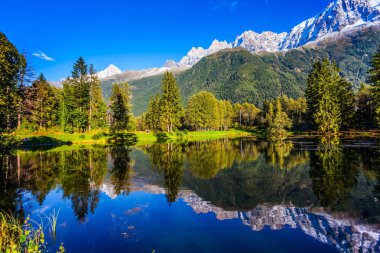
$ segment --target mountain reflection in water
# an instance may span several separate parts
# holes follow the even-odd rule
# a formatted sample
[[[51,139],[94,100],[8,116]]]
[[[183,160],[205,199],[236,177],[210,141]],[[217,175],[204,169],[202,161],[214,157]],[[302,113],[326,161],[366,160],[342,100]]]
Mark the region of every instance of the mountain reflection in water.
[[[300,229],[305,234],[325,244],[332,245],[339,251],[356,252],[380,252],[380,205],[378,200],[380,196],[379,145],[377,140],[363,140],[353,139],[343,140],[340,145],[318,145],[315,141],[298,139],[280,146],[273,145],[266,142],[258,142],[247,139],[241,140],[224,140],[179,144],[167,143],[134,147],[116,146],[95,146],[88,148],[72,147],[62,151],[36,151],[20,152],[11,156],[1,156],[0,184],[0,209],[25,217],[38,209],[44,209],[47,196],[53,192],[62,192],[62,196],[57,200],[63,203],[70,202],[72,212],[83,227],[91,216],[96,213],[98,207],[106,196],[114,201],[133,192],[142,192],[158,195],[166,195],[167,203],[173,207],[181,200],[197,214],[205,214],[214,213],[218,220],[239,220],[254,231],[291,229]],[[32,204],[29,195],[35,200],[39,207]]]

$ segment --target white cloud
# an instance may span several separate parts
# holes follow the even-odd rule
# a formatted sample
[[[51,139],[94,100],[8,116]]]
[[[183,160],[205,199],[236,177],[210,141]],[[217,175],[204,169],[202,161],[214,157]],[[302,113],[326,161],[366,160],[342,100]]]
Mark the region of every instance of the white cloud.
[[[239,1],[235,0],[220,0],[214,5],[212,9],[215,11],[222,9],[228,8],[231,12],[232,11],[239,5]]]
[[[32,55],[41,59],[48,61],[55,61],[55,59],[46,55],[45,53],[39,50],[39,51],[33,53]]]

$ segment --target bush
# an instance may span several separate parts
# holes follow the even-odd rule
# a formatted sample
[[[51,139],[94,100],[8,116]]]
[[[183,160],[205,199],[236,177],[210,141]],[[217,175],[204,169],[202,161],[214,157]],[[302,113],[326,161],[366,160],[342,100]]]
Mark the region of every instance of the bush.
[[[103,137],[107,136],[107,134],[103,132],[99,132],[101,133],[97,133],[92,136],[93,141],[94,140],[98,140],[102,138]]]

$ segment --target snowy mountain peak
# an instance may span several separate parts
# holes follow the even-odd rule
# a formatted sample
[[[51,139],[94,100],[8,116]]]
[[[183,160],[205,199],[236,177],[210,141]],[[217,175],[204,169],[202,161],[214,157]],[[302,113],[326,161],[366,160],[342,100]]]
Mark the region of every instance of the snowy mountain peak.
[[[203,47],[199,47],[197,48],[193,47],[188,53],[186,56],[182,58],[178,64],[178,66],[183,67],[191,66],[193,65],[203,58],[207,56],[227,48],[232,48],[232,44],[225,41],[222,41],[214,40],[208,49],[204,49]]]
[[[305,21],[293,28],[284,41],[279,49],[282,50],[296,48],[335,32],[339,32],[348,27],[353,27],[375,22],[380,20],[379,0],[337,0],[332,3],[320,14],[312,18]]]
[[[336,0],[331,3],[319,14],[309,19],[304,21],[289,31],[284,33],[264,32],[260,34],[253,31],[246,31],[237,37],[233,43],[229,43],[225,41],[214,40],[208,50],[201,47],[191,49],[186,56],[181,59],[177,66],[192,66],[204,57],[224,49],[230,48],[241,47],[246,49],[252,53],[284,51],[300,47],[310,42],[316,41],[336,32],[342,32],[357,27],[367,25],[376,25],[380,26],[380,0]]]
[[[238,36],[233,44],[233,47],[241,47],[246,49],[251,52],[257,52],[266,51],[271,52],[278,51],[279,46],[286,37],[287,33],[278,34],[270,31],[259,34],[255,32],[251,31],[245,31],[242,35]]]
[[[110,64],[107,68],[97,73],[97,74],[100,79],[102,79],[112,76],[122,73],[122,72],[119,68],[112,64]]]

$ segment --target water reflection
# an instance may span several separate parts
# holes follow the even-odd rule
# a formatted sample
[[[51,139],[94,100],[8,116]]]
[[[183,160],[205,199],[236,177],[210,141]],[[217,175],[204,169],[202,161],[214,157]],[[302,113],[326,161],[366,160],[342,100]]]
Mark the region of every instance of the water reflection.
[[[258,232],[268,226],[275,230],[286,227],[299,228],[305,233],[324,243],[333,244],[338,250],[368,250],[379,251],[380,207],[379,144],[372,140],[345,140],[339,145],[328,143],[319,144],[311,140],[297,140],[279,145],[242,139],[199,142],[184,144],[163,143],[132,148],[124,146],[96,146],[89,148],[72,147],[61,151],[19,152],[15,155],[1,156],[0,183],[0,208],[22,216],[26,215],[29,210],[25,210],[25,193],[31,194],[42,207],[48,194],[59,189],[62,193],[62,200],[67,200],[71,203],[72,211],[79,222],[85,223],[89,215],[96,213],[100,201],[105,194],[114,199],[122,195],[126,196],[134,191],[157,193],[164,193],[169,204],[182,199],[197,213],[214,213],[219,220],[238,219]]]

